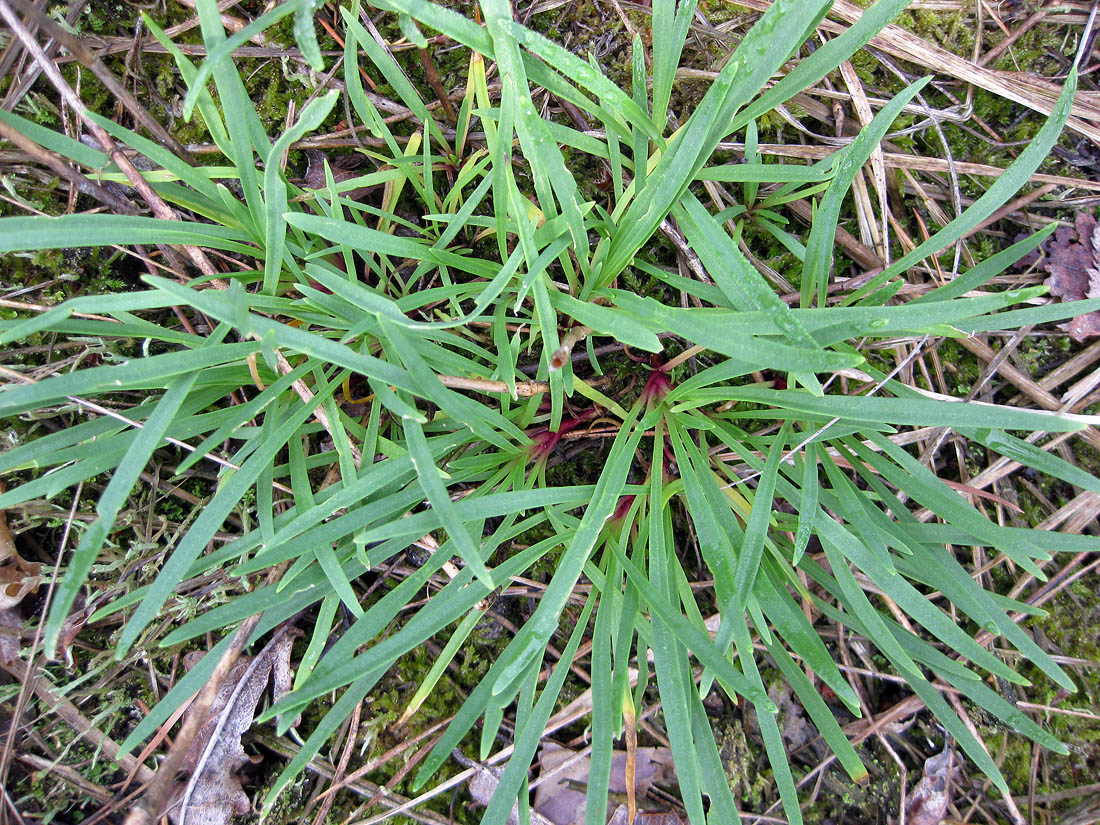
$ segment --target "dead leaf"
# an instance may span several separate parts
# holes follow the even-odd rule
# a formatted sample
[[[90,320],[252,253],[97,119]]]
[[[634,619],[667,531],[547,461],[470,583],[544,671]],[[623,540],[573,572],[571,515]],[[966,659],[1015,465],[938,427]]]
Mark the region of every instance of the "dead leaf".
[[[317,149],[307,149],[305,152],[308,163],[302,182],[303,188],[310,189],[324,189],[327,185],[325,170],[325,163],[327,159],[334,183],[339,183],[361,175],[358,169],[363,159],[357,155],[343,155],[329,158],[324,152]],[[356,201],[370,191],[370,187],[361,187],[341,194],[346,197]]]
[[[63,624],[59,634],[56,650],[61,656],[66,665],[70,667],[74,665],[73,656],[70,648],[74,640],[87,623],[88,619],[95,610],[90,605],[70,613]]]
[[[22,618],[18,611],[10,607],[0,609],[0,663],[9,664],[20,658]]]
[[[684,825],[683,821],[676,813],[666,812],[640,812],[636,815],[633,825]],[[629,813],[626,805],[620,805],[615,810],[607,825],[629,825]]]
[[[1074,227],[1060,227],[1046,245],[1048,257],[1042,267],[1051,275],[1045,282],[1050,288],[1051,294],[1065,301],[1077,301],[1100,296],[1100,227],[1095,218],[1085,213],[1078,213]],[[1096,311],[1075,317],[1069,322],[1058,326],[1079,342],[1100,334],[1100,312]]]
[[[950,744],[942,752],[931,757],[925,762],[923,776],[910,797],[906,809],[906,820],[909,825],[940,825],[944,818],[952,798],[950,784],[956,765]]]
[[[584,821],[585,798],[590,766],[589,756],[577,757],[574,751],[549,743],[542,748],[540,760],[541,775],[551,777],[536,787],[533,809],[555,825],[581,825]],[[664,748],[637,748],[634,789],[637,798],[643,798],[655,784],[673,784],[675,776],[671,751]],[[610,794],[622,797],[626,794],[627,752],[615,751],[613,755],[609,788]]]
[[[228,825],[235,814],[247,814],[252,807],[236,773],[249,759],[242,746],[241,737],[251,727],[258,703],[266,689],[273,671],[288,667],[295,633],[285,632],[274,638],[256,657],[242,657],[234,666],[211,706],[209,715],[199,730],[181,766],[182,770],[192,772],[190,780],[180,791],[178,803],[172,807],[170,816],[175,825]],[[185,657],[185,667],[193,667],[197,660],[193,653]]]
[[[791,750],[797,750],[810,743],[817,737],[817,733],[805,716],[804,710],[790,686],[784,683],[777,683],[769,692],[769,697],[779,710],[779,718],[783,736],[788,742]]]
[[[7,524],[5,512],[0,511],[0,609],[10,608],[19,604],[25,596],[36,591],[42,579],[40,572],[42,565],[38,563],[30,563],[21,558],[15,547],[14,539]]]
[[[1068,150],[1056,145],[1051,152],[1071,165],[1083,170],[1091,181],[1100,180],[1100,150],[1088,138],[1082,138],[1075,143],[1074,149]]]
[[[500,775],[504,772],[502,767],[490,767],[463,758],[462,763],[474,770],[474,774],[467,782],[467,787],[474,802],[484,807],[488,806],[499,783]],[[519,825],[519,808],[517,800],[509,814],[506,825]],[[536,811],[531,810],[531,825],[554,825]]]

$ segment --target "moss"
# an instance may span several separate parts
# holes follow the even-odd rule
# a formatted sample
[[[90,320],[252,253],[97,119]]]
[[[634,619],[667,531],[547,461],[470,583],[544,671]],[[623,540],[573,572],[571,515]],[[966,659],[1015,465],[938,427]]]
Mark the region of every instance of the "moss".
[[[761,810],[765,791],[774,784],[769,770],[760,770],[760,763],[763,755],[758,748],[752,747],[746,738],[744,724],[724,716],[713,725],[720,758],[731,788],[739,799],[751,810]]]
[[[1052,654],[1090,663],[1100,661],[1100,643],[1094,630],[1100,620],[1100,577],[1094,572],[1070,585],[1046,605],[1048,617],[1028,620],[1028,628],[1042,647]],[[1065,756],[1042,750],[1036,793],[1041,794],[1070,790],[1088,782],[1100,773],[1100,728],[1092,718],[1068,713],[1031,711],[1030,715],[1056,738],[1068,746],[1069,754]],[[1100,698],[1100,670],[1089,665],[1065,665],[1078,688],[1077,694],[1068,694],[1026,662],[1021,662],[1021,673],[1034,683],[1029,687],[1007,686],[1006,698],[1019,700],[1069,711],[1076,709],[1095,714]],[[974,717],[982,722],[979,728],[994,754],[1004,748],[1002,771],[1011,788],[1026,788],[1030,785],[1035,754],[1032,743],[1020,736],[1005,732],[1001,726],[990,723],[981,710],[977,709]],[[1073,803],[1072,799],[1055,806],[1054,811],[1063,810]]]

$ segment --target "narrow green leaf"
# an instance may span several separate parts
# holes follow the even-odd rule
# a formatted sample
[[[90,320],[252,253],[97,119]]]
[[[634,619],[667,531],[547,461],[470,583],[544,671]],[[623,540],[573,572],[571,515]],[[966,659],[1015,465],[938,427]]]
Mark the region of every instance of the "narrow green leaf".
[[[283,264],[283,255],[285,247],[286,223],[283,216],[287,209],[287,186],[281,167],[282,157],[289,147],[307,134],[318,128],[331,111],[339,96],[339,91],[333,90],[315,99],[301,112],[296,123],[291,127],[275,142],[265,160],[264,182],[265,218],[265,269],[262,292],[271,295],[275,294]],[[310,12],[310,24],[312,27],[312,12]]]
[[[612,514],[625,485],[628,471],[633,462],[634,453],[642,435],[642,430],[634,425],[639,409],[636,405],[621,426],[580,524],[558,563],[557,568],[535,611],[499,659],[504,664],[501,674],[493,683],[493,694],[497,695],[511,685],[529,663],[543,654],[550,639],[558,627],[559,618],[606,521]]]
[[[924,77],[910,85],[891,99],[861,131],[844,154],[836,168],[834,177],[814,214],[810,235],[806,245],[806,253],[802,273],[802,307],[808,306],[816,286],[818,306],[825,306],[827,285],[832,263],[836,229],[842,203],[852,185],[854,178],[908,102],[923,89],[932,78]]]
[[[479,551],[479,543],[472,538],[464,522],[460,519],[441,479],[437,468],[431,456],[421,425],[417,421],[406,420],[402,423],[408,444],[410,457],[425,495],[447,532],[450,540],[454,542],[459,554],[490,592],[496,587]]]
[[[1061,134],[1074,100],[1077,87],[1077,67],[1072,67],[1064,83],[1062,91],[1050,116],[1032,141],[1028,143],[1014,162],[989,187],[973,204],[941,230],[889,266],[881,273],[845,299],[844,304],[854,303],[918,262],[955,242],[968,233],[1007,201],[1031,176],[1046,157]]]
[[[119,512],[126,502],[140,475],[144,470],[154,450],[158,447],[198,377],[198,370],[194,369],[172,382],[136,436],[114,472],[96,507],[97,518],[85,531],[58,585],[45,627],[44,647],[53,657],[61,629],[94,561],[115,524]]]

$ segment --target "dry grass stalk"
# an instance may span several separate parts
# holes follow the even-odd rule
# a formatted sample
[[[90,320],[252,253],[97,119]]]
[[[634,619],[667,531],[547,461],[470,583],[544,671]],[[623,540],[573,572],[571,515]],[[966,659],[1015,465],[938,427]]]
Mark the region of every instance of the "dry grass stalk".
[[[1046,116],[1050,116],[1061,88],[1057,83],[1027,75],[992,70],[976,64],[891,23],[870,41],[870,45],[900,59],[946,75],[1006,98]],[[1100,143],[1100,94],[1079,91],[1066,127]],[[834,0],[832,14],[851,24],[859,20],[864,12],[860,7],[846,0]],[[771,0],[731,0],[736,5],[762,12],[771,7]],[[844,25],[825,19],[818,27],[833,34],[845,31]]]

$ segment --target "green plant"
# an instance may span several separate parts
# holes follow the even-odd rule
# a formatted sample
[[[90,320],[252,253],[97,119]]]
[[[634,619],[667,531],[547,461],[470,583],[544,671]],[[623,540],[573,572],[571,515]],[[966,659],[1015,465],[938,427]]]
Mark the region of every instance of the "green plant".
[[[44,630],[49,650],[153,452],[176,452],[176,473],[212,460],[222,475],[205,506],[167,554],[153,581],[100,609],[92,619],[127,611],[116,653],[151,642],[146,632],[181,581],[218,568],[240,577],[268,574],[253,590],[178,626],[157,643],[171,646],[263,613],[252,638],[319,604],[314,632],[292,693],[265,713],[283,727],[313,699],[343,690],[271,791],[285,787],[399,657],[458,622],[444,658],[455,655],[494,589],[551,556],[557,561],[537,609],[466,701],[418,774],[422,784],[480,720],[483,757],[513,705],[516,748],[483,821],[502,824],[525,786],[528,769],[582,638],[591,636],[594,704],[588,823],[604,822],[613,738],[632,718],[652,660],[689,819],[727,823],[738,819],[702,702],[712,685],[753,705],[789,821],[801,822],[794,780],[753,646],[754,631],[847,772],[859,778],[862,763],[802,666],[809,667],[856,716],[859,701],[801,608],[800,599],[871,642],[983,772],[1007,793],[996,765],[931,682],[938,678],[1042,746],[1065,749],[982,680],[1026,681],[925,596],[936,590],[975,626],[1003,636],[1051,679],[1071,691],[1074,683],[1005,613],[1029,608],[981,589],[944,544],[988,546],[1037,576],[1050,553],[1087,546],[1079,537],[1009,528],[991,522],[890,437],[913,425],[951,428],[984,447],[1097,493],[1098,480],[1014,434],[1080,429],[1095,419],[934,398],[867,364],[859,343],[898,337],[952,336],[1061,319],[1100,306],[1026,306],[1043,287],[963,297],[1039,244],[1047,231],[997,254],[920,299],[896,303],[900,275],[986,220],[1030,176],[1058,137],[1076,88],[1072,74],[1051,118],[1011,168],[957,219],[859,288],[828,300],[835,228],[854,176],[925,79],[906,88],[848,145],[814,166],[766,164],[755,151],[756,119],[837,68],[907,4],[884,0],[761,92],[828,11],[829,0],[776,0],[730,57],[691,116],[672,132],[665,118],[694,4],[653,0],[653,53],[634,40],[632,91],[617,88],[598,68],[514,21],[506,1],[482,0],[485,27],[425,0],[375,0],[418,45],[427,27],[470,49],[467,89],[452,130],[441,127],[399,65],[359,22],[359,3],[342,10],[346,39],[343,77],[351,107],[370,134],[376,170],[310,191],[287,182],[283,154],[331,115],[337,95],[317,96],[274,144],[263,132],[229,54],[251,34],[297,10],[296,33],[308,43],[310,3],[286,2],[227,40],[212,0],[197,3],[209,57],[197,68],[156,29],[191,88],[184,109],[197,111],[230,166],[194,167],[141,136],[93,114],[101,128],[154,161],[153,189],[191,219],[99,214],[0,219],[2,252],[84,245],[182,244],[208,271],[187,283],[148,274],[145,291],[75,299],[29,320],[0,323],[3,344],[45,331],[144,342],[142,356],[3,389],[0,413],[87,411],[85,422],[37,438],[0,456],[0,470],[41,473],[0,496],[0,507],[57,494],[104,472],[111,476],[61,578]],[[611,447],[593,484],[555,485],[547,464],[561,437],[602,415],[613,420]],[[597,373],[596,337],[653,354],[637,371],[641,390],[612,392],[574,372],[571,350],[583,344]],[[799,260],[800,307],[789,308],[738,247],[748,228],[774,236]],[[424,564],[372,604],[361,606],[353,582],[429,533],[443,538]],[[673,502],[684,501],[722,620],[711,639],[680,557],[687,527],[674,518]],[[125,180],[106,154],[2,111],[0,118],[108,180]],[[207,679],[230,640],[227,635],[135,729],[124,746],[134,748]],[[360,49],[424,130],[395,135],[361,86]],[[650,251],[671,217],[695,255],[705,282],[667,271]],[[538,689],[544,654],[581,577],[594,585],[545,684]],[[532,83],[575,106],[601,128],[584,132],[540,117],[531,100]],[[821,197],[806,246],[782,229],[778,206],[817,193]],[[607,204],[584,200],[573,169],[582,157],[608,170]],[[741,185],[743,203],[713,214],[701,198],[704,180]],[[227,518],[239,508],[255,513],[256,526],[206,553]],[[714,164],[719,141],[744,131],[747,163]],[[449,582],[415,613],[405,608],[457,556]],[[339,604],[355,623],[321,655]],[[167,307],[210,321],[208,333],[179,328]],[[620,288],[627,274],[654,280],[653,296]],[[697,308],[674,307],[658,297],[678,290],[699,299]],[[348,191],[384,186],[377,204],[350,200]],[[293,502],[276,512],[275,485],[294,490]],[[860,383],[861,392],[833,392],[838,374]],[[487,60],[497,64],[499,102],[489,92]],[[353,395],[370,396],[364,417],[348,412]],[[687,377],[679,365],[699,355],[706,367]],[[538,362],[535,382],[517,368],[526,357]],[[918,520],[910,502],[928,509],[939,521]],[[666,355],[662,333],[685,347]],[[225,252],[216,269],[202,250]]]

